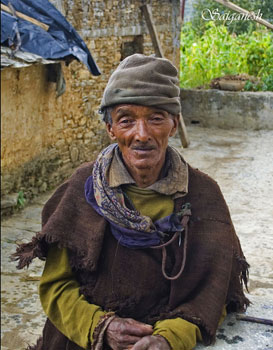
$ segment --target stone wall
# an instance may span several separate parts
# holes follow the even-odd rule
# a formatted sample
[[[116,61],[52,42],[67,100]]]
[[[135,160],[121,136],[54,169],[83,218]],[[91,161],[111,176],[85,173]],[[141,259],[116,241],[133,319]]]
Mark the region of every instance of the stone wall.
[[[181,95],[182,113],[186,124],[197,123],[206,127],[216,127],[226,129],[233,129],[258,130],[262,129],[273,130],[273,92],[235,92],[216,90],[196,90],[198,89],[187,90],[181,89]]]
[[[104,1],[94,0],[51,0],[80,34],[90,50],[102,73],[99,77],[92,76],[83,64],[73,61],[67,68],[62,62],[62,68],[66,83],[66,92],[60,97],[56,97],[56,83],[48,81],[49,65],[34,65],[22,69],[6,68],[1,73],[2,131],[2,148],[1,152],[2,170],[2,209],[16,203],[17,193],[22,190],[26,199],[31,199],[34,195],[54,187],[70,175],[80,163],[94,159],[99,151],[109,143],[98,111],[103,91],[110,75],[122,59],[135,52],[150,54],[155,52],[139,7],[144,3],[140,0],[108,0]],[[168,58],[179,68],[179,39],[180,33],[179,0],[150,0],[152,13],[164,54]]]
[[[63,70],[67,84],[67,92],[60,97],[56,99],[56,84],[48,81],[48,65],[38,65],[20,69],[4,69],[1,74],[1,127],[2,131],[1,140],[1,157],[2,173],[1,177],[2,193],[2,200],[1,207],[6,211],[12,206],[16,205],[16,195],[19,191],[23,191],[25,199],[30,199],[37,194],[53,188],[69,176],[75,167],[86,161],[93,160],[101,148],[107,144],[108,140],[98,114],[90,118],[92,109],[90,103],[84,103],[82,96],[73,91],[71,72],[69,68],[63,66]]]

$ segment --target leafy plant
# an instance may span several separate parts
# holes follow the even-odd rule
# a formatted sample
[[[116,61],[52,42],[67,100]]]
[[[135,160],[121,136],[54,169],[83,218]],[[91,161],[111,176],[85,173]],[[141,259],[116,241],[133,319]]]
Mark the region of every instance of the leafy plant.
[[[265,91],[273,91],[273,71],[272,74],[267,76],[263,78],[263,83],[262,90]]]
[[[232,75],[244,73],[258,77],[262,82],[262,84],[254,84],[250,82],[247,85],[247,89],[253,88],[260,90],[268,89],[272,91],[273,69],[273,34],[266,30],[261,30],[238,35],[229,33],[228,29],[223,25],[217,26],[214,21],[206,23],[206,29],[201,36],[191,23],[184,24],[181,35],[181,62],[180,77],[181,87],[188,88],[202,86],[207,87],[212,79],[226,75]]]
[[[25,204],[26,199],[25,199],[23,191],[19,191],[17,199],[17,206],[18,208],[22,208],[26,205]]]

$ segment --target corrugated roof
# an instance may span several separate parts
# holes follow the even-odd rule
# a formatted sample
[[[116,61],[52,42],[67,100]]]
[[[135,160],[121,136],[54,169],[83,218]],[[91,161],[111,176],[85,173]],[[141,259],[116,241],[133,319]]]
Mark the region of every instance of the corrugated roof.
[[[27,67],[33,64],[53,64],[59,62],[61,61],[59,60],[47,60],[42,57],[32,53],[20,51],[18,51],[14,53],[11,49],[7,47],[1,46],[1,69],[3,69],[7,67],[16,68],[20,68]]]

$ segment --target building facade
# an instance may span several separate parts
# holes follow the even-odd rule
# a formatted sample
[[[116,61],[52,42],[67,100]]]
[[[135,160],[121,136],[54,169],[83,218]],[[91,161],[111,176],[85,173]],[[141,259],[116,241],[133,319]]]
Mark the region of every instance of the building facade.
[[[17,201],[17,194],[21,191],[27,199],[54,187],[68,177],[76,166],[84,162],[93,160],[101,149],[109,143],[98,111],[103,91],[110,75],[122,59],[134,53],[154,54],[154,49],[140,6],[145,3],[140,0],[91,0],[54,0],[50,1],[57,7],[83,38],[101,71],[101,76],[92,76],[84,65],[75,60],[67,66],[63,62],[55,64],[34,64],[21,68],[8,67],[2,70],[1,79],[2,146],[1,151],[2,173],[1,181],[3,202],[2,209],[7,209]],[[170,60],[179,68],[180,20],[180,0],[151,0],[145,2],[150,5],[153,19],[164,54]],[[52,73],[56,75],[56,65],[61,65],[61,70],[66,82],[66,92],[57,98],[58,79],[52,79]]]

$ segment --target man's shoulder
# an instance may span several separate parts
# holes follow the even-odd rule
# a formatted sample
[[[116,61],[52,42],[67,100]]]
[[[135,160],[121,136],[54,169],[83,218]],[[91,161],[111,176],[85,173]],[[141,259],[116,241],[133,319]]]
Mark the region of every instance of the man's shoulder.
[[[207,219],[208,218],[212,219],[216,221],[220,221],[230,223],[230,216],[229,211],[222,192],[217,182],[208,175],[201,171],[193,168],[189,166],[189,175],[188,198],[189,201],[196,210],[196,211],[200,217]]]
[[[84,184],[88,177],[92,175],[93,168],[94,164],[94,160],[93,162],[86,162],[77,167],[72,174],[63,184],[64,185],[67,187],[74,187],[81,186],[81,185],[83,182]]]
[[[57,188],[53,194],[46,203],[43,209],[42,213],[43,223],[47,220],[50,215],[55,211],[59,204],[65,200],[66,204],[71,204],[76,203],[77,200],[84,197],[84,185],[88,177],[92,175],[92,171],[94,162],[86,162],[79,166],[73,173],[70,177],[59,186]]]
[[[207,174],[201,171],[197,168],[193,168],[192,166],[188,164],[188,170],[190,183],[191,182],[197,183],[196,182],[212,186],[219,188],[219,187],[216,181],[211,177]]]
[[[188,190],[189,195],[193,198],[200,200],[201,201],[202,197],[205,201],[205,202],[209,201],[220,204],[226,206],[223,194],[218,184],[215,180],[205,173],[201,171],[190,166],[188,166],[189,177]]]
[[[93,167],[95,162],[94,161],[92,162],[86,162],[82,164],[78,167],[75,170],[71,176],[71,178],[76,177],[83,177],[92,175],[92,173]]]

